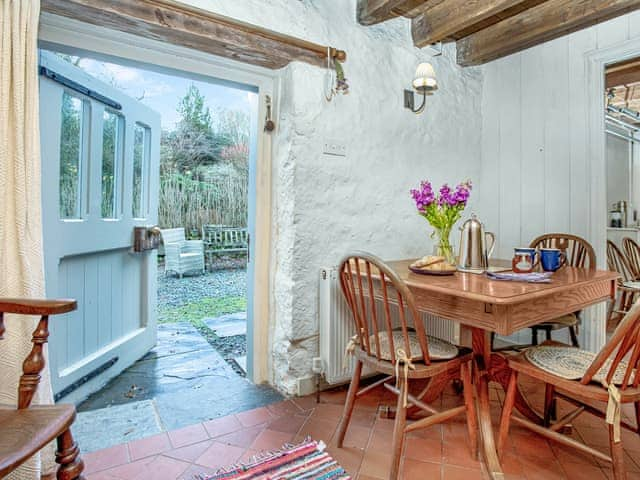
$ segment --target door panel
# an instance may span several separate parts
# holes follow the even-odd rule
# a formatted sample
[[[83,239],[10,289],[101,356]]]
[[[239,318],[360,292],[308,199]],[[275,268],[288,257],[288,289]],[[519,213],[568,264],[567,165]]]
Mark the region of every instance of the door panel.
[[[70,63],[49,52],[41,52],[40,65],[49,73],[40,77],[43,221],[45,250],[45,275],[47,295],[51,297],[71,297],[78,300],[78,310],[56,320],[50,339],[53,393],[59,394],[82,385],[76,394],[82,396],[96,389],[146,353],[156,342],[156,252],[132,253],[133,227],[156,225],[159,181],[160,118],[157,113],[111,86],[97,80]]]

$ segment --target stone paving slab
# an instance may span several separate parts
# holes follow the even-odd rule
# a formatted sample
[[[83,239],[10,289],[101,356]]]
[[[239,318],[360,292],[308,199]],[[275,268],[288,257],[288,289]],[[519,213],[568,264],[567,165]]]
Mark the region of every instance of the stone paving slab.
[[[204,318],[203,321],[212,331],[213,329],[218,337],[226,337],[240,335],[246,335],[247,327],[247,317],[246,312],[236,312],[238,313],[228,314],[213,318]]]
[[[153,400],[153,404],[158,415],[162,430],[171,430],[269,404],[283,399],[277,391],[267,385],[256,385],[236,374],[226,361],[210,345],[190,323],[160,324],[158,331],[158,345],[141,359],[113,380],[104,388],[79,405],[78,411],[88,413],[116,405],[124,405]],[[95,436],[103,436],[102,432],[97,431]]]
[[[79,413],[73,425],[73,434],[78,444],[82,446],[82,452],[86,453],[95,451],[115,445],[142,438],[159,433],[163,430],[156,409],[152,400],[146,400]]]

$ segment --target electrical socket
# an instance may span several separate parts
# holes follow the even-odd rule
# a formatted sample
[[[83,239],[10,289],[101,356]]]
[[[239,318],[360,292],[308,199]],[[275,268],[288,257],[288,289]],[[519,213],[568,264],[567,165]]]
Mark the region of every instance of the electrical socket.
[[[346,157],[347,151],[346,144],[338,140],[325,139],[323,146],[323,153],[329,155],[339,156]]]

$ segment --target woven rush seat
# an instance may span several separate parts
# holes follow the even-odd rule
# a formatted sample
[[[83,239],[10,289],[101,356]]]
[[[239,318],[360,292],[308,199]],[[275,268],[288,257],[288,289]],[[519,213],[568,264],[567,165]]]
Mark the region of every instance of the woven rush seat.
[[[429,356],[431,360],[447,360],[455,358],[459,352],[459,348],[448,342],[433,336],[427,334]],[[422,360],[423,357],[420,345],[416,332],[410,330],[407,334],[409,343],[410,353],[406,352],[412,361]],[[391,350],[389,342],[389,336],[386,331],[377,333],[380,349],[379,359],[390,361],[392,360]],[[404,348],[405,342],[404,336],[401,330],[392,331],[392,336],[394,348]],[[374,334],[369,336],[369,343],[373,352],[376,348],[376,335]]]
[[[562,378],[570,380],[578,380],[582,378],[596,357],[597,354],[577,348],[566,346],[558,346],[542,345],[527,349],[524,353],[525,358],[531,363],[537,367],[547,372]],[[617,386],[623,383],[625,372],[628,367],[628,362],[621,361],[616,370],[612,380]],[[605,380],[606,375],[612,364],[612,360],[608,359],[593,377],[593,381],[598,382]],[[631,385],[634,375],[629,378],[628,383]]]

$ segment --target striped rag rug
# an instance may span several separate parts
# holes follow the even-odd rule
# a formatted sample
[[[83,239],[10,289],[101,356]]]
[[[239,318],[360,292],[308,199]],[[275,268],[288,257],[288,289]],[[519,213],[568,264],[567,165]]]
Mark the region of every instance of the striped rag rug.
[[[326,445],[322,442],[318,442],[308,439],[296,446],[285,445],[282,450],[258,457],[248,463],[228,467],[218,471],[215,475],[199,477],[203,480],[243,480],[247,479],[268,480],[351,480],[350,475],[325,451]]]

